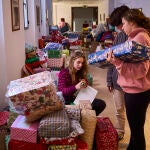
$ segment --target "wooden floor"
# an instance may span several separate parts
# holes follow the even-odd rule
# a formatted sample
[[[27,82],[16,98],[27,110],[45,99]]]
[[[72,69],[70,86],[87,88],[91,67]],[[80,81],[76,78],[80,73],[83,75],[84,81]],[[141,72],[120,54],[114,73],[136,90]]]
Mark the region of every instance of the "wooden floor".
[[[113,124],[115,123],[114,105],[112,96],[108,91],[106,85],[106,75],[107,69],[103,69],[92,66],[89,66],[89,70],[90,72],[93,76],[93,87],[98,90],[98,93],[97,98],[101,98],[101,99],[105,100],[106,104],[107,105],[105,110],[99,115],[103,116],[106,116],[110,118]],[[148,108],[146,120],[145,124],[145,128],[146,146],[146,150],[150,150],[150,118],[150,105]],[[130,132],[127,120],[126,121],[125,130],[125,134],[124,139],[119,142],[119,146],[118,150],[126,150],[129,141],[130,133]]]

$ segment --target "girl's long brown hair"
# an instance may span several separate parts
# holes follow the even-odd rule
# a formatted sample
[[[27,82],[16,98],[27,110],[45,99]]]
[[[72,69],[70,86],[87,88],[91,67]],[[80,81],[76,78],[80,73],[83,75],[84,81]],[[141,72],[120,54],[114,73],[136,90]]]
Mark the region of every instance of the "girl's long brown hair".
[[[82,53],[84,52],[78,51],[75,52],[71,54],[73,55],[71,55],[68,67],[70,75],[71,75],[72,81],[73,83],[77,83],[81,80],[79,79],[87,79],[88,70],[88,66],[86,58],[84,54]],[[76,72],[74,68],[74,59],[75,61],[78,57],[79,58],[82,57],[84,59],[82,68],[78,71]]]
[[[130,9],[123,14],[122,17],[123,18],[128,21],[131,22],[135,23],[138,27],[141,27],[147,29],[147,30],[150,34],[150,19],[144,15],[144,13],[138,9],[132,8],[134,9]]]

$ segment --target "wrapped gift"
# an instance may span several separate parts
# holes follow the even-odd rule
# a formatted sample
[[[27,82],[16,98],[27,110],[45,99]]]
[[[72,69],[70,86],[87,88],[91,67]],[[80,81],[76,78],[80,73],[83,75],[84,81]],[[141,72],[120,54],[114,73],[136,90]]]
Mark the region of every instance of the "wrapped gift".
[[[54,145],[55,144],[50,145],[48,150],[88,150],[87,145],[85,142],[79,139],[74,139],[76,140],[72,143],[68,144],[56,144]]]
[[[64,49],[63,51],[62,49],[62,54],[66,54],[64,55],[69,56],[69,52],[70,53],[68,49]]]
[[[65,107],[67,114],[70,120],[71,119],[72,119],[80,121],[81,117],[81,110],[80,109],[76,109]]]
[[[62,49],[62,44],[60,44],[56,42],[51,42],[47,43],[47,45],[45,47],[46,50],[58,50]]]
[[[31,110],[38,107],[41,107],[49,105],[51,106],[54,102],[58,101],[58,99],[56,93],[56,88],[50,73],[49,71],[45,71],[40,73],[39,73],[22,78],[15,80],[10,82],[6,95],[6,96],[10,98],[11,101],[16,109],[16,110],[20,110],[21,109],[25,111],[27,110]]]
[[[66,138],[50,138],[40,137],[40,143],[43,144],[56,145],[71,145],[75,144],[75,138],[70,137]]]
[[[63,67],[64,63],[64,58],[48,58],[47,61],[47,67],[51,68],[54,69],[52,68],[57,68],[61,69]]]
[[[27,142],[21,141],[10,139],[9,144],[8,142],[8,146],[9,150],[48,150],[48,145],[44,144],[31,143]]]
[[[10,138],[16,140],[28,142],[35,143],[37,142],[37,131],[39,124],[39,122],[29,123],[26,122],[25,116],[21,115],[19,115],[16,119],[11,126]]]
[[[38,134],[40,137],[55,138],[64,138],[68,136],[70,131],[70,121],[67,115],[66,111],[62,110],[61,111],[57,111],[49,114],[41,119],[40,124],[38,130]]]
[[[7,121],[9,117],[9,112],[7,111],[2,111],[4,112],[0,112],[0,126],[3,125],[7,124]]]
[[[89,64],[102,63],[106,62],[107,54],[112,50],[115,57],[119,57],[122,60],[126,62],[138,62],[146,60],[148,60],[150,56],[150,47],[147,47],[141,44],[134,41],[127,41],[123,43],[115,46],[113,46],[110,48],[109,48],[95,52],[96,53],[92,53],[88,55],[88,60]]]
[[[25,63],[28,63],[26,64],[35,62],[39,61],[39,58],[37,56],[33,56],[35,57],[27,58],[25,61]]]
[[[60,58],[61,56],[61,50],[47,50],[48,54],[48,58]]]
[[[76,144],[72,145],[50,145],[48,149],[49,150],[76,150],[77,148],[76,149]]]

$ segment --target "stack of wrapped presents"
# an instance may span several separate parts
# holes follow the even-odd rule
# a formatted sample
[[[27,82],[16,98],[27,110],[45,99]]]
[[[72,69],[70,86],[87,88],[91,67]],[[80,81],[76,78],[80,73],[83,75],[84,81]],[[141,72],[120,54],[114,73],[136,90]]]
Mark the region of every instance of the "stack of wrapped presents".
[[[88,60],[89,64],[98,64],[96,63],[103,65],[110,65],[108,61],[107,63],[107,54],[111,51],[113,52],[114,56],[126,62],[130,63],[134,63],[146,60],[148,60],[150,56],[150,47],[147,47],[141,44],[134,41],[127,41],[121,44],[116,45],[106,49],[100,50],[94,53],[89,54],[88,56]]]
[[[82,40],[79,40],[79,34],[74,32],[75,33],[71,32],[69,33],[68,34],[68,38],[70,46],[70,50],[80,50],[82,45]]]
[[[46,66],[44,66],[47,61],[45,57],[45,56],[44,52],[39,49],[38,48],[26,43],[25,46],[25,53],[26,57],[25,64],[22,69],[22,77],[23,77],[33,74],[40,72],[45,71],[47,70]]]
[[[6,96],[9,102],[10,109],[10,113],[14,113],[17,114],[13,120],[10,127],[10,135],[9,140],[7,140],[9,150],[34,150],[32,149],[41,150],[92,150],[95,129],[96,127],[96,115],[94,110],[88,109],[83,109],[78,105],[64,105],[64,100],[61,92],[57,92],[56,87],[51,72],[47,71],[43,71],[26,77],[11,81],[7,88]]]
[[[63,48],[62,44],[58,43],[50,42],[45,46],[44,50],[47,52],[47,67],[51,69],[52,70],[59,70],[64,67],[64,64],[65,60],[63,56],[62,58],[62,52]]]

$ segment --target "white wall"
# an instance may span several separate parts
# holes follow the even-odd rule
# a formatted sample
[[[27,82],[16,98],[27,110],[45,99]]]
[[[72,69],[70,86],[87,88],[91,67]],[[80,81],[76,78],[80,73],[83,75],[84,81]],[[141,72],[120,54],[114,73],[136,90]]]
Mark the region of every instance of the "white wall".
[[[114,7],[117,7],[122,5],[126,5],[130,7],[131,8],[142,8],[142,12],[148,17],[150,17],[149,9],[150,7],[149,8],[150,4],[150,1],[148,0],[115,0],[114,3]]]
[[[29,27],[26,31],[25,29],[25,42],[32,45],[36,45],[37,44],[35,40],[35,18],[36,20],[35,15],[34,4],[34,0],[28,0],[28,15],[29,19],[28,17],[29,23]]]
[[[42,35],[46,35],[44,36],[48,35],[49,31],[49,22],[46,17],[46,13],[48,13],[48,1],[44,0],[43,0],[41,4],[41,9],[42,7],[41,12],[41,17],[42,15],[41,24],[41,31]]]
[[[34,46],[38,46],[38,40],[41,36],[40,29],[40,25],[37,25],[36,20],[37,22],[36,17],[36,6],[39,6],[40,8],[40,0],[28,0],[28,8],[29,24],[29,29],[25,30],[25,42]]]
[[[3,5],[2,1],[4,0],[0,0],[0,19],[1,17],[0,25],[1,29],[0,27],[0,46],[1,44],[0,53],[0,111],[5,104],[4,103],[4,95],[6,90],[7,82],[7,75],[6,60],[5,46],[4,35],[4,26],[3,22],[4,24],[3,17]]]
[[[24,36],[24,31],[23,14],[23,5],[22,0],[19,1],[20,13],[20,30],[14,31],[12,33],[11,20],[11,15],[10,0],[0,0],[1,5],[0,6],[1,7],[0,12],[1,21],[0,36],[1,38],[0,43],[1,47],[0,52],[1,52],[0,59],[2,61],[0,64],[0,84],[0,104],[1,108],[4,104],[4,100],[5,98],[6,87],[10,81],[21,77],[21,69],[24,64],[25,60],[24,41],[25,41]],[[5,15],[6,13],[7,15],[7,16]]]
[[[26,31],[25,29],[25,42],[34,46],[37,46],[38,48],[38,39],[42,37],[40,36],[47,35],[48,35],[49,31],[49,24],[46,23],[46,9],[50,10],[50,8],[48,8],[48,4],[46,4],[50,1],[48,0],[41,0],[42,3],[40,3],[40,0],[28,0],[28,9],[29,23],[29,27]],[[40,25],[37,25],[36,12],[36,6],[42,7],[40,9],[40,15],[41,13],[40,18],[41,16],[40,21]]]
[[[14,31],[12,31],[11,22],[11,15],[10,0],[6,0],[4,1],[3,2],[3,13],[8,15],[6,16],[8,17],[4,17],[4,29],[5,47],[6,57],[7,67],[6,65],[8,76],[8,80],[12,80],[20,77],[21,73],[21,67],[23,66],[25,59],[24,40],[25,42],[24,33],[24,29],[23,12],[23,4],[22,0],[19,1],[20,13],[20,30]]]
[[[76,0],[78,1],[73,1],[69,0],[71,1],[68,0],[67,2],[61,1],[57,2],[53,2],[53,24],[55,25],[59,23],[60,19],[60,18],[64,17],[66,19],[66,23],[67,21],[71,26],[71,7],[82,7],[83,5],[92,6],[90,7],[94,6],[97,7],[98,5],[98,22],[100,22],[100,13],[103,17],[104,13],[106,18],[107,17],[109,16],[109,0],[85,0],[84,2],[80,1]],[[102,21],[104,21],[103,19]]]

